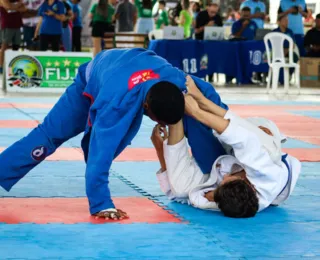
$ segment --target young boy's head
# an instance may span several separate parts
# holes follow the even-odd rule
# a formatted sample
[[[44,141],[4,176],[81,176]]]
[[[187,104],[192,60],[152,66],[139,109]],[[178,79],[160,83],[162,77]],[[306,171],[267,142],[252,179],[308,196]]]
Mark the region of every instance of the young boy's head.
[[[278,25],[285,28],[288,28],[288,16],[286,15],[281,15],[283,16],[278,16]]]
[[[72,0],[72,3],[75,4],[79,4],[81,0]]]
[[[184,114],[184,107],[185,105],[184,96],[179,88],[175,85],[169,82],[165,81],[161,81],[152,86],[149,91],[147,95],[146,100],[143,106],[147,114],[152,120],[164,125],[168,125],[175,124],[181,120]]]
[[[166,2],[162,0],[160,0],[159,3],[159,8],[160,10],[164,10],[166,5]]]
[[[253,187],[246,178],[239,178],[239,176],[227,175],[223,180],[219,186],[214,192],[214,200],[217,204],[219,208],[225,216],[236,218],[246,218],[255,216],[258,210],[259,206],[258,200],[255,189]]]

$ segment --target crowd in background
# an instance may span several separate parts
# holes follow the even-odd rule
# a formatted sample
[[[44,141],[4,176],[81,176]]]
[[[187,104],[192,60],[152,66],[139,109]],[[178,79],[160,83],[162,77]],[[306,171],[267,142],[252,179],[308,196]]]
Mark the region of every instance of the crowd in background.
[[[198,0],[182,0],[173,8],[168,11],[167,2],[154,0],[120,0],[98,0],[90,8],[90,24],[94,55],[101,50],[101,42],[105,32],[134,32],[146,34],[155,29],[160,29],[169,25],[183,26],[185,38],[203,39],[205,26],[218,26],[231,25],[231,38],[237,40],[253,40],[258,29],[264,28],[264,24],[268,19],[265,3],[259,0],[251,0],[239,1],[239,6],[230,7],[221,15],[220,2],[216,0],[210,0],[205,4]],[[21,47],[22,32],[24,45],[28,49],[45,51],[49,49],[57,51],[62,49],[66,51],[81,51],[81,34],[83,23],[82,10],[78,0],[0,0],[1,32],[0,42],[1,40],[0,64],[3,64],[4,51],[10,46],[14,51]],[[315,19],[307,8],[304,0],[281,0],[278,15],[278,28],[274,30],[287,34],[295,41],[304,37],[304,23],[310,26],[315,25],[305,36],[305,46],[308,56],[320,57],[320,14]],[[154,13],[154,5],[159,6]]]

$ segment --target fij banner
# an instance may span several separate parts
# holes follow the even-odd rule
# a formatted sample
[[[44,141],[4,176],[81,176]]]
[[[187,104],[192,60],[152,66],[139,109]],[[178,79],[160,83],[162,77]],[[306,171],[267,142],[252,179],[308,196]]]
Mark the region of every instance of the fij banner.
[[[8,50],[5,54],[5,72],[4,85],[7,92],[61,92],[72,83],[77,74],[79,66],[84,63],[89,61],[93,58],[91,53],[51,52],[28,52],[12,51]]]

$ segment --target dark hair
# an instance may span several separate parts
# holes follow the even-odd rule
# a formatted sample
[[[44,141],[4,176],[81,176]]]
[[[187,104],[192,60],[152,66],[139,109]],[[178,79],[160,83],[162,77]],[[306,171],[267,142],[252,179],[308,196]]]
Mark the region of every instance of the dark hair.
[[[282,20],[284,18],[288,16],[285,14],[282,15],[278,15],[277,20],[278,22]]]
[[[246,11],[251,12],[251,9],[248,7],[244,7],[240,10],[242,11]]]
[[[258,200],[256,193],[252,187],[247,183],[243,180],[235,180],[226,183],[217,188],[214,193],[214,200],[217,204],[219,208],[225,216],[236,218],[246,218],[255,216],[257,212],[259,207]]]
[[[320,19],[320,13],[316,15],[316,19]]]
[[[166,2],[164,0],[160,0],[159,2],[159,6],[161,3],[161,5],[166,6]]]
[[[188,10],[190,6],[190,1],[188,0],[183,0],[183,8],[184,10]]]
[[[196,7],[196,12],[200,12],[201,11],[200,4],[197,2],[194,3],[194,4]]]
[[[99,0],[99,2],[98,2],[96,11],[97,13],[98,14],[104,17],[105,18],[109,17],[108,16],[108,0]]]
[[[142,0],[142,4],[143,8],[148,9],[153,9],[152,1],[150,0]]]
[[[181,120],[184,114],[184,110],[185,104],[184,97],[180,89],[175,85],[169,82],[165,81],[161,81],[152,86],[147,95],[147,102],[149,106],[150,111],[151,111],[158,121],[164,122],[166,124],[175,124]]]

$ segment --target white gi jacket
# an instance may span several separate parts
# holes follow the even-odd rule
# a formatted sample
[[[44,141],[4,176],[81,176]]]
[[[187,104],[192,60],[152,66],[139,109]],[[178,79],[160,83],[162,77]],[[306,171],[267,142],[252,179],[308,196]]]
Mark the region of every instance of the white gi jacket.
[[[203,174],[194,159],[189,153],[189,149],[186,138],[182,139],[177,145],[168,145],[166,140],[164,143],[164,155],[168,171],[156,173],[162,191],[170,198],[182,202],[188,202],[196,208],[218,210],[216,203],[208,201],[204,196],[205,193],[216,188],[222,180],[224,175],[244,170],[249,181],[256,189],[259,202],[259,211],[263,210],[271,204],[277,205],[286,200],[293,190],[295,186],[301,170],[301,163],[295,158],[289,155],[285,158],[290,169],[290,173],[285,163],[281,161],[281,140],[284,140],[277,127],[270,120],[259,118],[253,118],[245,120],[235,115],[228,111],[224,118],[230,119],[229,127],[220,135],[215,134],[222,144],[226,145],[232,148],[228,150],[228,155],[221,156],[215,161],[210,174]],[[269,136],[262,131],[256,126],[263,126],[268,128],[275,135],[270,140]]]

